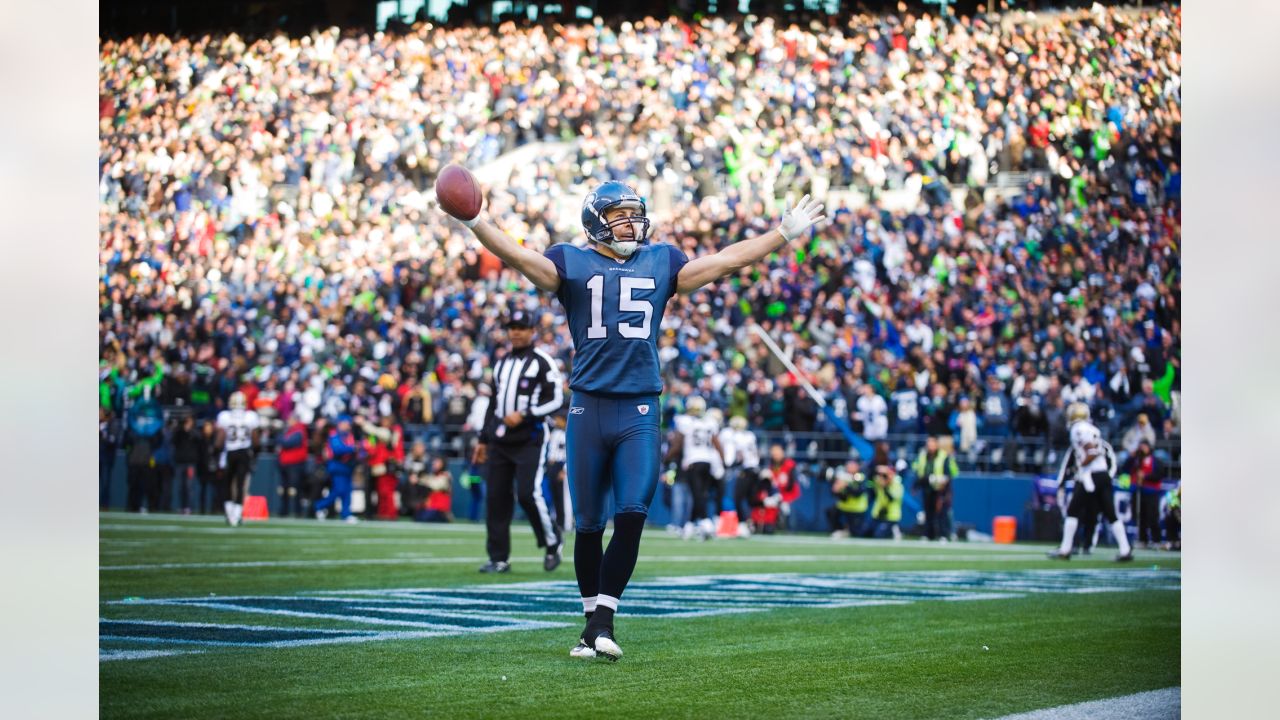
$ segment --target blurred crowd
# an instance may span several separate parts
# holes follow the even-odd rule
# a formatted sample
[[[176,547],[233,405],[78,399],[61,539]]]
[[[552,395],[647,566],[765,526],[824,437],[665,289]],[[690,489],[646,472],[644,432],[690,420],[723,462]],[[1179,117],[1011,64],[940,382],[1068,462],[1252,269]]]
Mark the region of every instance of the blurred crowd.
[[[756,430],[801,433],[835,428],[749,328],[756,323],[776,339],[832,407],[872,441],[899,434],[948,435],[963,453],[1005,438],[1036,438],[1064,447],[1066,404],[1085,401],[1117,449],[1177,441],[1180,425],[1180,8],[962,17],[946,24],[907,12],[787,21],[752,17],[451,28],[420,24],[401,34],[316,31],[304,37],[139,37],[100,45],[100,404],[119,441],[156,425],[134,422],[164,407],[209,420],[237,389],[280,430],[290,418],[309,426],[347,414],[376,423],[387,416],[413,433],[454,441],[482,391],[505,311],[519,306],[540,317],[536,342],[569,366],[572,348],[561,310],[435,208],[430,188],[439,169],[454,161],[477,169],[530,142],[568,146],[566,160],[521,163],[488,186],[487,212],[531,248],[584,240],[576,212],[588,185],[608,179],[629,181],[648,199],[655,241],[677,243],[692,257],[769,230],[799,193],[868,200],[831,202],[830,221],[768,262],[670,303],[661,331],[668,418],[693,394]],[[895,208],[882,199],[897,191],[919,192],[919,201]],[[1014,191],[992,192],[1002,177],[1020,179]]]

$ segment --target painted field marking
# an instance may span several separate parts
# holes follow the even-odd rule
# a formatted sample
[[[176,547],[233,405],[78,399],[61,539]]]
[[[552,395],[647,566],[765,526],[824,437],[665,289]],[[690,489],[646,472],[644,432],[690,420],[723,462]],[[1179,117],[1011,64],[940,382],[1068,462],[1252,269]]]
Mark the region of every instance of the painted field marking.
[[[539,581],[462,587],[335,590],[289,595],[259,595],[133,599],[104,602],[100,628],[100,660],[143,659],[163,656],[109,645],[116,643],[153,644],[163,649],[280,648],[569,627],[579,623],[580,603],[575,582],[568,581]],[[1120,592],[1143,590],[1180,590],[1181,575],[1179,571],[1062,569],[1018,571],[940,571],[702,575],[635,581],[628,587],[627,611],[639,617],[701,617],[789,608],[840,608],[906,604],[930,600],[951,602],[1018,598],[1040,593]],[[163,619],[166,610],[194,608],[211,611],[229,622],[185,622]],[[123,606],[154,609],[152,618],[109,618],[110,610]],[[330,621],[328,628],[290,625],[289,620]],[[273,617],[280,625],[244,622],[253,617]]]
[[[1095,720],[1099,718],[1150,720],[1181,717],[1181,690],[1179,686],[1112,698],[1047,708],[1003,717],[998,720]]]

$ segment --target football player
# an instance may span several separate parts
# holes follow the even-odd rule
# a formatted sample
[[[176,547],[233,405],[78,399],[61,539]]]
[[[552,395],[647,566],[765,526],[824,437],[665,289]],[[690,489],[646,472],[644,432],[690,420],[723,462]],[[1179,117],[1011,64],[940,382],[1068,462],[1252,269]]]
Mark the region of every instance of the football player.
[[[1074,462],[1074,489],[1064,522],[1063,536],[1059,550],[1048,553],[1050,558],[1067,560],[1071,557],[1076,531],[1082,518],[1095,517],[1100,511],[1106,519],[1119,549],[1116,562],[1132,561],[1133,557],[1123,522],[1118,519],[1115,508],[1111,474],[1114,470],[1114,452],[1108,453],[1110,446],[1103,440],[1097,427],[1090,422],[1088,405],[1077,402],[1070,405],[1067,410],[1072,457],[1067,463]],[[1065,464],[1060,478],[1060,496],[1070,466]]]
[[[1089,555],[1093,546],[1097,544],[1098,526],[1097,520],[1101,509],[1098,505],[1096,494],[1088,494],[1081,485],[1076,491],[1086,495],[1085,501],[1088,505],[1083,506],[1079,526],[1081,530],[1079,534],[1082,544],[1080,549],[1082,554]],[[1063,460],[1058,476],[1057,485],[1057,494],[1058,506],[1063,509],[1064,518],[1069,504],[1066,491],[1066,480],[1076,477],[1078,470],[1075,452],[1068,451]],[[1107,461],[1108,473],[1112,478],[1116,478],[1117,466],[1116,455],[1111,445],[1102,440],[1102,447]]]
[[[739,518],[738,537],[748,537],[750,533],[750,497],[753,489],[757,484],[760,465],[760,456],[756,437],[748,428],[747,419],[739,414],[730,418],[728,427],[720,432],[719,439],[728,473],[728,486],[733,495],[734,505]]]
[[[707,506],[713,483],[717,482],[713,468],[721,459],[722,450],[718,438],[719,426],[706,410],[706,402],[703,398],[695,396],[688,399],[686,412],[675,417],[671,443],[663,464],[679,459],[680,468],[690,489],[693,504],[689,519],[682,530],[682,538],[688,540],[696,536],[703,540],[708,540],[715,536],[715,523],[708,515]]]
[[[577,529],[574,555],[575,571],[587,621],[571,657],[617,660],[623,655],[614,633],[615,611],[636,564],[641,534],[659,477],[659,398],[662,388],[656,341],[667,301],[677,292],[685,294],[751,265],[782,248],[824,218],[821,203],[804,196],[773,231],[737,242],[716,253],[689,260],[676,245],[650,242],[651,221],[646,216],[646,203],[629,185],[607,181],[593,189],[582,203],[581,218],[588,246],[557,244],[541,254],[517,242],[481,214],[465,222],[483,245],[542,290],[554,293],[565,309],[575,351],[570,386],[573,392],[567,421],[567,472]],[[612,502],[614,530],[607,550],[602,546],[610,498]]]
[[[243,500],[246,493],[253,457],[253,449],[259,441],[260,417],[256,411],[246,409],[245,395],[238,391],[230,395],[227,409],[218,414],[216,424],[219,431],[219,444],[223,449],[225,460],[225,480],[228,492],[224,496],[224,510],[228,523],[234,527],[240,523],[243,512]]]

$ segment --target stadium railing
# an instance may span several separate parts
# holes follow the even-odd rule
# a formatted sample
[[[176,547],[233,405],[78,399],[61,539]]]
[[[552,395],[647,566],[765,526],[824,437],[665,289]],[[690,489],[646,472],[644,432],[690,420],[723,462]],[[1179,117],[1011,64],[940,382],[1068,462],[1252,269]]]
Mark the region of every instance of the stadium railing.
[[[1067,447],[1066,439],[1054,443],[1042,436],[1002,436],[980,435],[970,447],[961,450],[958,443],[953,451],[962,472],[996,473],[1057,474]],[[762,461],[766,458],[770,445],[781,444],[787,456],[801,463],[820,465],[840,464],[852,458],[869,463],[871,458],[859,458],[843,435],[837,432],[756,431]],[[432,425],[406,425],[406,446],[416,440],[423,439],[430,454],[452,460],[466,461],[476,435],[463,426]],[[882,439],[888,443],[891,460],[912,463],[929,436],[922,433],[890,433]],[[1170,479],[1181,479],[1181,442],[1176,439],[1159,439],[1154,448],[1156,458],[1163,464]],[[274,453],[281,423],[268,418],[262,450]],[[166,407],[163,412],[167,421],[174,421],[192,413],[191,407]],[[1118,432],[1111,438],[1122,462],[1126,455],[1120,447]]]

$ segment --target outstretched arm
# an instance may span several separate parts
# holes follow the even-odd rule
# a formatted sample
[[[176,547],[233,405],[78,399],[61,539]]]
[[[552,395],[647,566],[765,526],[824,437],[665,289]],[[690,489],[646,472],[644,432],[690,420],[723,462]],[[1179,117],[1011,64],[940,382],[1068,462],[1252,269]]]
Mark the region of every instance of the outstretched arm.
[[[538,289],[554,292],[558,289],[560,281],[555,265],[543,255],[518,243],[503,231],[480,215],[469,221],[461,221],[470,228],[482,245],[530,280]]]
[[[687,262],[677,275],[677,291],[684,294],[691,293],[704,285],[755,263],[797,237],[810,227],[826,218],[822,214],[823,204],[806,195],[786,215],[778,228],[763,235],[737,242],[712,255],[703,256]]]

